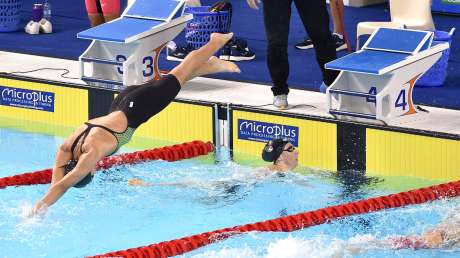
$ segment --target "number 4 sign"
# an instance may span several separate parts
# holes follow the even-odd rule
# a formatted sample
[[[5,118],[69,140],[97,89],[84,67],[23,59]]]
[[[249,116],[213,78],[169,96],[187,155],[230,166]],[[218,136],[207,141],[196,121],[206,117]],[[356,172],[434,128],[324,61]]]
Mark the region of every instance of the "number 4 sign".
[[[407,82],[398,94],[394,103],[394,108],[400,112],[402,113],[401,116],[413,114],[417,113],[412,100],[412,95],[413,89],[417,80],[421,75],[422,74],[419,74]]]

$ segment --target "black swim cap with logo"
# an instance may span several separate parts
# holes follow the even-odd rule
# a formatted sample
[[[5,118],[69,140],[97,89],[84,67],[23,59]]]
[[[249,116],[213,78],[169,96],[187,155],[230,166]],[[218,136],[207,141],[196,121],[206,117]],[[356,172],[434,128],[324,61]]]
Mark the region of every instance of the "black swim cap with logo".
[[[282,153],[286,144],[290,143],[290,141],[286,139],[277,138],[277,139],[270,140],[265,146],[263,149],[262,154],[262,159],[267,162],[276,162],[276,161]]]
[[[83,179],[73,186],[73,187],[80,188],[84,187],[92,181],[93,177],[92,173],[91,172],[87,174]],[[66,175],[75,168],[78,162],[77,160],[73,159],[72,159],[65,165],[64,166],[64,174]]]

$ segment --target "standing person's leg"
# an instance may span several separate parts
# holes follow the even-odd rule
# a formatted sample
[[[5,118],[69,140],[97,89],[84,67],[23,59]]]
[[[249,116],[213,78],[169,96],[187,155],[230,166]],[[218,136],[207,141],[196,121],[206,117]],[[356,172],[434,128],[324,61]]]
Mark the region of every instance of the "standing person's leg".
[[[172,74],[177,78],[181,85],[183,85],[189,80],[197,76],[220,72],[240,72],[239,68],[231,62],[221,60],[213,56],[217,51],[221,48],[233,37],[233,33],[224,34],[215,33],[211,34],[210,41],[205,45],[200,48],[189,53],[185,59],[169,73]]]
[[[333,25],[333,34],[332,36],[336,47],[336,51],[345,50],[349,45],[345,29],[343,20],[344,14],[344,7],[343,0],[330,0],[329,3],[330,9],[330,13],[332,17]],[[313,43],[311,39],[307,37],[303,40],[295,44],[295,48],[300,49],[305,49],[314,48]],[[351,53],[351,49],[350,50]]]
[[[119,18],[119,14],[114,15],[108,14],[110,15],[104,15],[104,21],[107,22],[111,21],[117,18]]]
[[[333,24],[333,32],[342,35],[344,35],[344,30],[341,18],[342,16],[343,18],[344,8],[343,0],[330,0],[330,10],[332,18]]]
[[[333,37],[337,51],[348,49],[349,52],[351,52],[350,44],[349,43],[347,34],[344,26],[344,7],[343,0],[330,0],[330,10],[333,22]]]
[[[287,47],[289,31],[289,25],[291,13],[291,8],[292,0],[264,0],[263,10],[264,14],[264,21],[268,44],[267,51],[267,64],[273,84],[272,89],[274,96],[288,94],[289,92],[287,81],[289,74],[289,64],[288,60]]]
[[[329,28],[329,16],[328,14],[325,0],[311,0],[307,1],[301,0],[294,0],[300,16],[305,27],[314,45],[317,61],[321,69],[324,83],[328,86],[333,82],[338,75],[338,71],[324,69],[325,62],[326,63],[336,59],[336,53],[335,44],[332,38],[332,35]]]
[[[191,7],[197,7],[201,6],[201,1],[199,0],[186,0],[185,2],[186,6]]]
[[[120,0],[100,0],[105,22],[108,22],[117,18],[120,16]]]
[[[105,22],[104,19],[102,8],[100,4],[99,0],[85,0],[85,4],[91,26],[92,27],[98,26],[99,25]]]

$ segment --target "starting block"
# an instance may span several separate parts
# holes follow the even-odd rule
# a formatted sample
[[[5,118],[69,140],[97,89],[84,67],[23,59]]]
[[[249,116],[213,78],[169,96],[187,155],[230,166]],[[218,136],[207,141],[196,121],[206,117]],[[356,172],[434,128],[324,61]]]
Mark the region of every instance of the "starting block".
[[[121,89],[127,86],[141,84],[151,80],[160,78],[160,72],[158,66],[158,58],[163,47],[183,30],[187,21],[192,19],[192,14],[184,15],[185,0],[136,0],[129,5],[120,17],[112,21],[78,33],[76,37],[93,40],[91,44],[79,58],[81,79],[89,85],[117,89]]]
[[[432,47],[433,32],[401,29],[378,28],[371,36],[360,51],[354,53],[325,64],[325,68],[342,71],[332,85],[326,91],[328,109],[330,114],[341,118],[354,119],[359,118],[379,120],[385,123],[399,118],[404,119],[409,115],[416,114],[417,110],[412,101],[412,94],[415,83],[441,56],[443,51],[449,47],[448,43],[439,44]]]

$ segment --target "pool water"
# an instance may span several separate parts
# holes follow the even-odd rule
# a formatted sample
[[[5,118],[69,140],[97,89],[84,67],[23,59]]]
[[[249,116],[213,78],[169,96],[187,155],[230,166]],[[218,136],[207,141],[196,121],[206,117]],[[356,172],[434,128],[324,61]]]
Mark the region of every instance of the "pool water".
[[[176,162],[155,161],[134,165],[117,167],[97,174],[92,183],[83,189],[71,188],[42,218],[26,218],[25,214],[46,191],[49,185],[13,187],[0,190],[0,257],[81,257],[146,245],[222,228],[265,220],[365,198],[389,194],[383,179],[365,177],[359,173],[330,173],[299,169],[298,173],[290,173],[283,176],[273,175],[265,178],[255,177],[254,168],[226,161],[213,164],[201,158]],[[390,236],[420,233],[437,223],[450,211],[460,205],[460,200],[453,199],[348,218],[290,233],[253,233],[236,237],[195,250],[183,257],[339,257],[349,255],[341,252],[348,243],[369,237],[382,238]],[[61,137],[28,133],[0,128],[0,177],[52,167],[56,149],[64,141]],[[357,257],[459,257],[460,250],[384,250],[374,249],[361,253]],[[126,182],[133,178],[139,178],[155,184],[150,187],[132,187]]]

